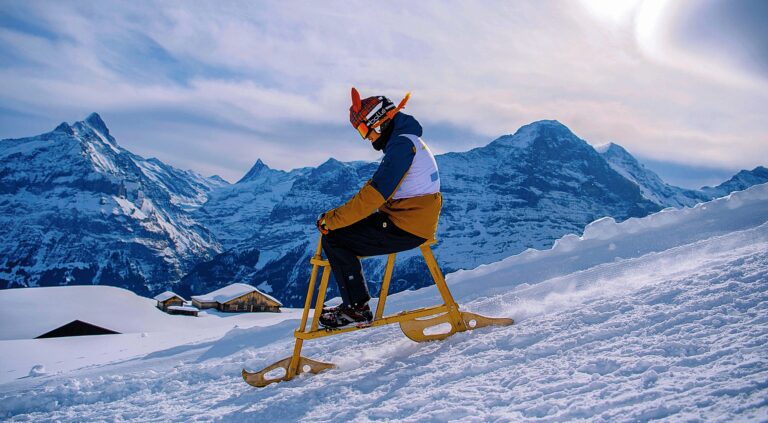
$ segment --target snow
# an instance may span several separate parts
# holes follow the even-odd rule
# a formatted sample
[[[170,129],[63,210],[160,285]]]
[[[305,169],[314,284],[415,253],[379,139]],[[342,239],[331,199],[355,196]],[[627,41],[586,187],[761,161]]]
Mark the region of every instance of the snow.
[[[141,355],[141,342],[157,342],[172,332],[81,337],[77,339],[0,340],[3,367],[15,369],[14,381],[3,368],[0,386],[0,417],[10,421],[187,421],[191,420],[266,421],[590,421],[768,421],[768,184],[691,208],[671,210],[619,223],[604,218],[587,227],[581,236],[567,236],[549,250],[530,250],[497,263],[448,275],[447,280],[463,309],[492,316],[511,316],[516,325],[459,333],[442,342],[417,344],[404,337],[395,325],[304,342],[303,356],[338,364],[335,370],[257,389],[242,383],[240,368],[259,369],[290,354],[297,316],[227,330],[198,327],[196,333],[207,340],[167,339],[163,347]],[[386,313],[434,304],[440,299],[435,287],[390,295]],[[95,360],[91,356],[116,350],[133,348],[131,359]],[[193,326],[219,316],[204,318],[175,317]],[[4,302],[4,322],[15,315],[14,303]],[[35,365],[43,371],[30,374]],[[91,364],[77,367],[78,360]]]
[[[46,374],[45,366],[41,365],[36,365],[34,366],[33,366],[28,375],[28,377],[33,377],[40,376]]]
[[[194,296],[191,299],[203,302],[217,302],[222,304],[247,294],[255,291],[282,306],[282,304],[278,300],[271,296],[262,292],[255,287],[242,283],[234,283],[204,295]]]
[[[282,309],[282,313],[219,313],[215,311],[201,311],[198,318],[180,315],[170,315],[158,309],[155,300],[141,297],[124,289],[106,286],[69,286],[55,287],[0,290],[0,321],[14,324],[0,324],[0,385],[25,375],[33,365],[43,364],[49,374],[56,374],[112,362],[139,358],[163,350],[194,342],[209,342],[219,338],[234,327],[247,328],[274,324],[300,316],[300,310]],[[119,332],[119,335],[107,335],[41,339],[33,338],[75,320],[79,320]]]
[[[0,325],[0,340],[23,339],[31,339],[74,320],[79,320],[122,333],[135,333],[151,327],[164,327],[161,310],[157,310],[155,301],[141,297],[124,289],[105,286],[74,286],[70,287],[52,287],[5,290],[0,291],[0,322],[15,321],[14,325]]]

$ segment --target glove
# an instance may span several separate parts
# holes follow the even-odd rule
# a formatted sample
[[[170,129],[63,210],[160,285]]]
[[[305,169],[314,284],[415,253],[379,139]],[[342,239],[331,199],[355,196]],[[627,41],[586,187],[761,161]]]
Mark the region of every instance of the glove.
[[[326,235],[329,233],[329,229],[326,227],[325,214],[326,213],[322,213],[318,218],[316,222],[316,225],[321,234]]]

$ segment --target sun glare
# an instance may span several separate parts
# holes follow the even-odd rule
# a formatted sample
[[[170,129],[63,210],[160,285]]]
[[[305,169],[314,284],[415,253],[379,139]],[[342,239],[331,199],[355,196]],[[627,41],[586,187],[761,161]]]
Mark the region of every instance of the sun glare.
[[[604,22],[616,25],[625,22],[629,18],[642,0],[580,0],[586,10],[594,17]]]

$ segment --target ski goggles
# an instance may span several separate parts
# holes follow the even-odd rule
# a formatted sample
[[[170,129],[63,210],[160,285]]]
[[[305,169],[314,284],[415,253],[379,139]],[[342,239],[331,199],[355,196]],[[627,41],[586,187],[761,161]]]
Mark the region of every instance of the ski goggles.
[[[356,128],[363,139],[368,138],[372,131],[381,136],[381,124],[385,122],[383,120],[376,123],[374,127],[371,128],[364,123],[360,123]]]

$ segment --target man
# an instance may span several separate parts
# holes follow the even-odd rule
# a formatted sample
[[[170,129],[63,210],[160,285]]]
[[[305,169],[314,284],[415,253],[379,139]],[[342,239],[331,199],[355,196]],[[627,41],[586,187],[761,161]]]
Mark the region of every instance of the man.
[[[329,261],[343,301],[340,306],[324,308],[319,322],[326,327],[335,328],[351,324],[367,324],[373,319],[368,303],[370,296],[358,256],[382,255],[412,249],[434,237],[442,202],[438,170],[434,156],[421,138],[423,128],[413,117],[400,112],[411,96],[408,92],[397,107],[385,96],[375,96],[361,100],[357,90],[352,87],[352,105],[350,109],[350,122],[375,150],[384,152],[384,156],[375,174],[347,203],[321,215],[316,224],[322,235],[322,247]]]

